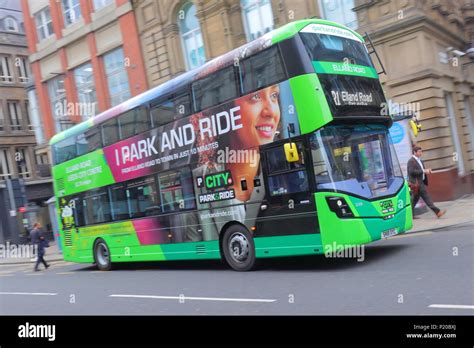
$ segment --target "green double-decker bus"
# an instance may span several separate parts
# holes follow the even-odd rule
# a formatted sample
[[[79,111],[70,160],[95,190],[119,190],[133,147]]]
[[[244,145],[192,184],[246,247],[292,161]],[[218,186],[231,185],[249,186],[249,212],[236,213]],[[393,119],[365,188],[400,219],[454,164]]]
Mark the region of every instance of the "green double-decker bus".
[[[94,264],[101,270],[110,270],[115,262],[173,260],[223,259],[235,270],[246,271],[254,268],[258,258],[321,254],[352,246],[360,245],[405,232],[412,227],[412,213],[408,186],[402,174],[388,131],[393,121],[387,110],[383,90],[363,39],[359,34],[339,24],[319,19],[309,19],[290,23],[182,75],[108,110],[53,137],[50,142],[54,158],[53,177],[64,260]]]

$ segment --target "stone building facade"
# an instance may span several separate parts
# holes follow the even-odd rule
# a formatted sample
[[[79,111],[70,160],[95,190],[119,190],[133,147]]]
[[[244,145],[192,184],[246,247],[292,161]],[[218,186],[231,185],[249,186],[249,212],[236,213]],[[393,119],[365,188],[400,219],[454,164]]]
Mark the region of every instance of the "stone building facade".
[[[387,97],[395,102],[415,105],[424,131],[413,141],[425,148],[424,157],[426,165],[434,170],[429,189],[435,200],[449,200],[474,191],[474,92],[474,59],[467,54],[460,56],[460,52],[465,53],[474,45],[474,0],[356,0],[352,1],[332,0],[184,0],[133,0],[132,4],[135,13],[145,65],[147,80],[150,87],[158,85],[201,63],[239,46],[265,32],[297,19],[316,17],[337,21],[352,27],[362,34],[369,33],[387,72],[381,78]]]

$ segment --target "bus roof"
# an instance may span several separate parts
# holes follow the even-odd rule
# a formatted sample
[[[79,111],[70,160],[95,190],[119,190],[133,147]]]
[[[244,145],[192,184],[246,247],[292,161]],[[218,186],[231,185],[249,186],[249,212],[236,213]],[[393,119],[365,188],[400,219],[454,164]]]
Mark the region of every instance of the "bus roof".
[[[289,38],[295,35],[305,27],[310,24],[325,24],[349,30],[363,42],[365,41],[360,34],[338,23],[321,19],[305,19],[289,23],[268,33],[261,37],[237,48],[225,54],[212,59],[200,67],[184,73],[164,83],[138,95],[99,114],[68,129],[53,136],[50,140],[50,146],[69,137],[81,134],[90,128],[117,116],[134,108],[180,88],[207,74],[215,71],[220,67],[226,66],[232,64],[236,58],[240,57],[248,51],[250,52],[268,47],[264,47],[265,43],[272,45]]]

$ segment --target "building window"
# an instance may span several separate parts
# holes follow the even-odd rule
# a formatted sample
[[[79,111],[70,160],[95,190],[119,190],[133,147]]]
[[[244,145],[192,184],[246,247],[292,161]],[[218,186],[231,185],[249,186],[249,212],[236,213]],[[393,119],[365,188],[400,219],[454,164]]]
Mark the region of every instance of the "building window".
[[[8,101],[7,103],[9,115],[11,130],[14,131],[21,130],[21,118],[22,120],[20,106],[18,101]]]
[[[242,13],[243,17],[247,41],[251,41],[257,38],[270,31],[274,29],[274,23],[272,9],[270,0],[241,0]]]
[[[3,108],[1,104],[0,105],[0,131],[4,131],[5,120],[3,112]]]
[[[10,61],[9,57],[5,56],[0,56],[0,82],[11,82],[14,80],[13,79],[10,67]]]
[[[18,32],[18,25],[17,21],[14,18],[8,17],[4,20],[4,24],[6,31],[17,32]]]
[[[38,36],[40,41],[41,41],[53,35],[54,33],[52,21],[49,8],[45,8],[45,9],[40,11],[34,15],[35,19]]]
[[[185,4],[179,12],[178,19],[184,54],[187,69],[193,69],[205,63],[206,59],[205,54],[203,40],[198,20],[196,16],[196,6],[190,2]]]
[[[11,165],[8,154],[8,149],[0,149],[0,180],[4,180],[12,178]]]
[[[456,154],[458,159],[456,162],[458,169],[458,175],[464,175],[465,171],[462,147],[457,125],[457,123],[454,106],[453,98],[451,93],[445,93],[445,101],[447,110],[447,114],[450,125],[451,131],[451,136]]]
[[[81,17],[80,1],[78,0],[62,0],[63,14],[65,22],[66,27],[72,24],[80,19]]]
[[[26,57],[16,57],[15,60],[15,67],[16,65],[18,71],[19,81],[22,83],[27,83],[29,80],[29,74],[30,76],[29,69],[28,58]]]
[[[52,113],[55,124],[56,132],[60,132],[71,127],[72,123],[67,113],[67,105],[64,82],[64,79],[61,75],[52,79],[47,82],[50,104],[52,109]]]
[[[94,0],[94,10],[96,11],[108,5],[113,3],[115,1],[113,0]]]
[[[322,12],[324,19],[330,20],[347,26],[355,30],[358,26],[356,13],[352,9],[355,7],[354,0],[320,0]]]
[[[474,123],[470,105],[469,98],[467,95],[464,99],[464,109],[465,117],[467,121],[468,128],[470,136],[470,138],[471,150],[474,151]]]
[[[128,80],[127,73],[125,68],[123,50],[122,48],[119,48],[103,56],[106,73],[111,106],[114,106],[130,98],[131,94],[130,93]]]
[[[29,130],[31,131],[34,130],[34,127],[32,122],[31,121],[29,107],[29,103],[27,100],[25,103],[25,117],[28,129]]]
[[[15,148],[15,160],[17,164],[17,168],[18,172],[20,178],[24,178],[24,179],[32,177],[31,176],[31,168],[29,158],[27,154],[27,149],[25,148]]]
[[[89,118],[93,116],[97,113],[97,107],[96,94],[93,73],[92,65],[89,63],[82,65],[74,70],[74,75],[78,93],[78,99],[80,103],[80,111],[81,115],[84,120]]]

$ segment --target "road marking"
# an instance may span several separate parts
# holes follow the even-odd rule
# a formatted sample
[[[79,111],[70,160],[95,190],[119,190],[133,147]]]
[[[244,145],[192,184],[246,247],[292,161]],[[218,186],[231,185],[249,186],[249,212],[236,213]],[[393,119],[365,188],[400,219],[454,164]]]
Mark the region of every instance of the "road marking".
[[[75,273],[76,272],[58,272],[55,274],[60,275],[75,274]]]
[[[24,275],[29,276],[40,276],[44,274],[45,273],[32,273],[28,274],[28,273]]]
[[[0,274],[0,277],[11,276],[15,276],[12,274]]]
[[[19,292],[0,292],[0,295],[25,295],[42,296],[54,296],[58,294],[59,293],[37,293]]]
[[[276,299],[256,299],[234,298],[227,298],[205,297],[197,297],[175,296],[167,296],[145,295],[133,295],[117,294],[113,294],[108,297],[131,298],[145,298],[152,299],[175,300],[180,300],[184,301],[188,300],[207,301],[217,301],[240,302],[252,302],[269,303],[276,302]]]
[[[474,309],[474,305],[460,305],[442,304],[433,304],[428,306],[430,307],[428,308],[441,308],[458,309]]]

